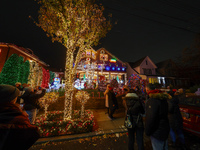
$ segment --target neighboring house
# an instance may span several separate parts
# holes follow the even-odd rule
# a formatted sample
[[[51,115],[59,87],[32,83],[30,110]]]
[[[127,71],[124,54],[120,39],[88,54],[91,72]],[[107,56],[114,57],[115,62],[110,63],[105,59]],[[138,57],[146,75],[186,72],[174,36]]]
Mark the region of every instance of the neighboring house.
[[[31,49],[27,48],[20,47],[16,45],[8,43],[0,43],[0,73],[2,69],[4,65],[4,64],[7,60],[12,54],[17,54],[18,56],[22,56],[24,59],[24,61],[29,60],[31,63],[31,61],[35,61],[41,66],[44,68],[47,68],[49,65],[42,61],[35,55]]]
[[[172,59],[167,59],[169,60],[165,60],[158,63],[156,63],[157,69],[158,70],[156,70],[158,74],[159,74],[165,78],[165,84],[166,86],[171,85],[174,87],[178,88],[183,87],[188,87],[190,84],[190,82],[189,78],[186,78],[182,76],[180,76],[180,72],[179,74],[180,69],[177,65]]]
[[[129,62],[125,63],[127,64],[127,77],[129,78],[131,75],[136,73],[137,74],[144,80],[146,80],[149,82],[147,83],[152,83],[152,84],[161,82],[162,84],[166,84],[164,83],[164,79],[163,77],[159,77],[159,76],[156,72],[157,67],[153,62],[148,56],[146,56],[142,58],[135,62]]]

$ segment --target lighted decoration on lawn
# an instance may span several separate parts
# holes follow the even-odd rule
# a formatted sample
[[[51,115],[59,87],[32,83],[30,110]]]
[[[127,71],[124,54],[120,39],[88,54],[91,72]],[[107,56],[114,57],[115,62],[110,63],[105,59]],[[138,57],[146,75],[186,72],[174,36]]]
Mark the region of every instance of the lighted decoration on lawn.
[[[128,84],[129,88],[138,90],[136,89],[139,88],[139,90],[140,90],[144,93],[147,82],[146,80],[142,80],[142,78],[137,74],[132,74],[129,78],[128,83],[127,81],[127,86]]]
[[[52,42],[56,41],[61,43],[66,49],[65,77],[65,97],[64,116],[64,120],[71,119],[72,117],[72,100],[74,93],[73,83],[76,72],[77,66],[81,59],[82,53],[87,49],[94,45],[97,45],[99,41],[102,37],[105,37],[107,32],[111,29],[111,25],[110,21],[107,21],[103,14],[103,9],[104,11],[103,5],[99,6],[95,4],[93,0],[62,0],[56,1],[43,0],[38,2],[41,4],[38,13],[39,14],[38,19],[37,26],[41,27],[47,34],[49,36],[52,38]]]
[[[77,100],[81,103],[81,118],[84,118],[84,106],[87,101],[90,97],[88,92],[86,91],[78,91],[75,96]]]
[[[45,94],[41,99],[40,97],[39,101],[42,106],[43,108],[44,106],[45,113],[45,117],[47,117],[47,113],[49,105],[57,101],[58,97],[59,97],[59,93],[57,92],[48,92],[50,93],[45,93]]]
[[[63,111],[49,111],[48,110],[46,118],[44,114],[41,115],[36,118],[35,125],[38,126],[40,135],[42,137],[47,137],[60,135],[84,133],[88,132],[92,132],[93,128],[94,124],[95,125],[93,112],[89,111],[90,110],[85,110],[85,118],[81,119],[80,116],[80,110],[74,110],[73,112],[72,110],[73,119],[69,120],[63,120]]]
[[[93,84],[93,81],[94,73],[97,68],[97,63],[95,62],[88,62],[87,60],[85,61],[81,61],[77,67],[77,69],[81,70],[81,71],[85,72],[85,77],[84,77],[87,83],[87,88],[91,88]]]

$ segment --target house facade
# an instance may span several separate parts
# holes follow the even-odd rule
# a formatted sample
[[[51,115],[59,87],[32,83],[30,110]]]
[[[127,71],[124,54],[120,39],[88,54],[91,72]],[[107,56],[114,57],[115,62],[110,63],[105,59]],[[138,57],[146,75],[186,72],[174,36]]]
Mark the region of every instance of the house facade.
[[[85,51],[82,55],[81,61],[79,67],[78,65],[77,71],[79,78],[82,79],[86,77],[95,82],[99,83],[102,81],[103,81],[109,84],[112,79],[117,79],[118,81],[119,82],[125,84],[127,80],[126,64],[119,59],[115,56],[109,52],[104,48],[101,48],[96,51],[92,48]]]
[[[126,62],[127,66],[127,78],[128,78],[133,74],[138,74],[142,79],[147,81],[148,83],[152,83],[152,84],[156,83],[160,83],[161,85],[165,86],[165,78],[156,72],[157,67],[151,59],[147,56],[146,56],[142,58],[137,61],[133,62]]]
[[[157,69],[158,70],[156,70],[158,74],[159,74],[165,78],[165,82],[167,86],[170,85],[176,88],[178,88],[189,87],[190,85],[190,78],[182,76],[180,73],[181,72],[179,67],[178,66],[172,59],[167,59],[169,60],[165,60],[158,63],[156,63]]]

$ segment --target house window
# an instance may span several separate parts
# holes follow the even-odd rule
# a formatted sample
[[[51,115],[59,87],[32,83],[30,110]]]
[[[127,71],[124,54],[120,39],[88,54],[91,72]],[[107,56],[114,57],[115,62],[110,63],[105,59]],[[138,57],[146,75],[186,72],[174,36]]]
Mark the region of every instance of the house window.
[[[150,69],[143,68],[143,73],[146,75],[152,75],[152,70]]]
[[[146,61],[146,65],[148,65],[147,59]]]

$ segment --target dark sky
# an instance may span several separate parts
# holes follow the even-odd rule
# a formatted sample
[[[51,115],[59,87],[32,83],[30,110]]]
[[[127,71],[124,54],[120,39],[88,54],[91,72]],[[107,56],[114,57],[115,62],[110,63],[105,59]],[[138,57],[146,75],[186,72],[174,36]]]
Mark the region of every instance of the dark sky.
[[[200,0],[122,0],[98,0],[101,1],[105,8],[105,14],[110,13],[112,14],[112,21],[114,24],[112,30],[108,33],[106,37],[100,40],[100,44],[93,49],[97,50],[99,48],[103,47],[123,61],[133,62],[145,56],[149,56],[154,63],[165,60],[170,58],[175,59],[176,57],[181,55],[181,52],[184,48],[189,47],[193,44],[196,34],[200,32]],[[42,29],[36,26],[28,16],[31,16],[37,20],[37,12],[39,8],[37,3],[33,0],[1,0],[0,5],[0,42],[12,43],[23,47],[32,49],[37,56],[52,67],[57,68],[64,68],[65,62],[65,48],[59,43],[52,43],[50,38],[48,38]]]

